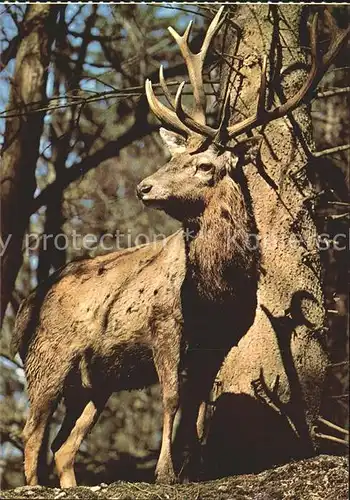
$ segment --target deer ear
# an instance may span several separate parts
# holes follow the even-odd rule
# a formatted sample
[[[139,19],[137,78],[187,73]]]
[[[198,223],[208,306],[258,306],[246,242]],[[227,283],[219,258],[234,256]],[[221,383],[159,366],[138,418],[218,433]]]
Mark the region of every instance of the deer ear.
[[[186,140],[180,135],[164,128],[160,128],[160,134],[162,139],[168,148],[172,156],[173,155],[178,154],[184,152],[186,148]]]
[[[245,139],[241,141],[233,147],[233,153],[237,158],[240,165],[245,165],[254,161],[258,154],[259,154],[262,142],[262,135],[256,135],[256,136]]]

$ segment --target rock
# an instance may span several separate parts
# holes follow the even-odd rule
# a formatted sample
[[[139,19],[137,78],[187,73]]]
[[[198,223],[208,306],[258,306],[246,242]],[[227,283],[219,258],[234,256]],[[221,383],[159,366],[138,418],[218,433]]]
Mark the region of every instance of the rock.
[[[4,500],[16,500],[26,498],[33,498],[53,499],[62,498],[91,500],[96,499],[135,500],[177,499],[190,500],[196,499],[205,500],[347,500],[349,492],[348,483],[348,461],[345,457],[320,455],[316,457],[293,462],[264,471],[258,474],[248,474],[227,477],[212,481],[186,484],[174,486],[165,486],[146,483],[129,483],[120,481],[107,485],[91,487],[82,486],[63,490],[58,494],[57,488],[35,487],[22,487],[1,492],[0,498]]]

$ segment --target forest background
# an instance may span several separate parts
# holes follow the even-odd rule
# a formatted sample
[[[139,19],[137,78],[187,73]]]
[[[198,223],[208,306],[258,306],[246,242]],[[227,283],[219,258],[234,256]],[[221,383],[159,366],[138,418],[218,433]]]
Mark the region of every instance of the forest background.
[[[138,5],[76,4],[51,6],[48,37],[49,46],[46,96],[25,109],[11,106],[21,42],[28,32],[31,5],[21,4],[3,5],[0,9],[0,125],[1,142],[4,152],[6,126],[20,115],[34,116],[33,135],[38,134],[39,146],[35,152],[35,184],[34,199],[14,207],[13,226],[28,220],[25,230],[26,236],[21,244],[23,261],[16,276],[3,324],[0,348],[0,469],[2,490],[24,484],[22,446],[20,435],[28,409],[25,378],[20,359],[11,357],[9,350],[15,315],[21,301],[41,281],[67,262],[144,242],[171,234],[179,225],[160,211],[145,210],[135,195],[135,188],[139,181],[153,172],[167,160],[169,153],[164,147],[158,132],[159,125],[149,112],[143,89],[146,78],[157,81],[160,64],[164,64],[167,80],[178,84],[185,76],[185,67],[178,50],[167,31],[169,24],[181,32],[194,16],[193,47],[197,46],[216,9],[215,5]],[[112,397],[99,422],[81,448],[76,469],[78,478],[83,476],[85,484],[118,480],[151,480],[161,438],[161,404],[158,385],[141,391],[119,393]],[[349,69],[346,56],[338,58],[321,83],[318,93],[311,106],[316,150],[323,152],[324,169],[318,180],[319,192],[335,191],[341,203],[348,204],[349,167],[349,149],[327,150],[347,144],[349,136]],[[346,252],[322,251],[330,329],[329,346],[332,363],[327,381],[327,404],[332,406],[332,421],[343,427],[348,426],[348,366],[344,361],[348,356],[347,297],[348,283]],[[340,211],[334,212],[321,196],[317,201],[317,213],[326,234],[347,234],[348,218]],[[207,92],[215,98],[220,67],[220,53],[214,53],[207,75]],[[349,7],[334,6],[331,10],[342,27],[349,22]],[[52,429],[53,434],[64,409],[58,407]],[[212,105],[211,114],[215,116],[216,110]],[[314,7],[304,6],[310,13]],[[334,453],[341,450],[334,444]]]

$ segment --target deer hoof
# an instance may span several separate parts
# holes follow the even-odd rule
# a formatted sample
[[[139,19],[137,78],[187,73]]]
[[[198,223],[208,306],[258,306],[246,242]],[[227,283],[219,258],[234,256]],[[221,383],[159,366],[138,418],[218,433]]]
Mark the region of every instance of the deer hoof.
[[[171,485],[176,483],[179,482],[175,475],[173,471],[169,471],[165,472],[166,471],[162,472],[156,473],[156,483],[159,484]]]

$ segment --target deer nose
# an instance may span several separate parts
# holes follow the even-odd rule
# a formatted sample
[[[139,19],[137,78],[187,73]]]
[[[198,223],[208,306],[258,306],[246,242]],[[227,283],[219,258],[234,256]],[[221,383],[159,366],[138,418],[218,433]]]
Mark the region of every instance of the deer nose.
[[[148,184],[144,184],[142,183],[138,185],[136,191],[137,191],[137,195],[141,200],[143,196],[144,195],[150,192],[152,188],[152,185]]]

